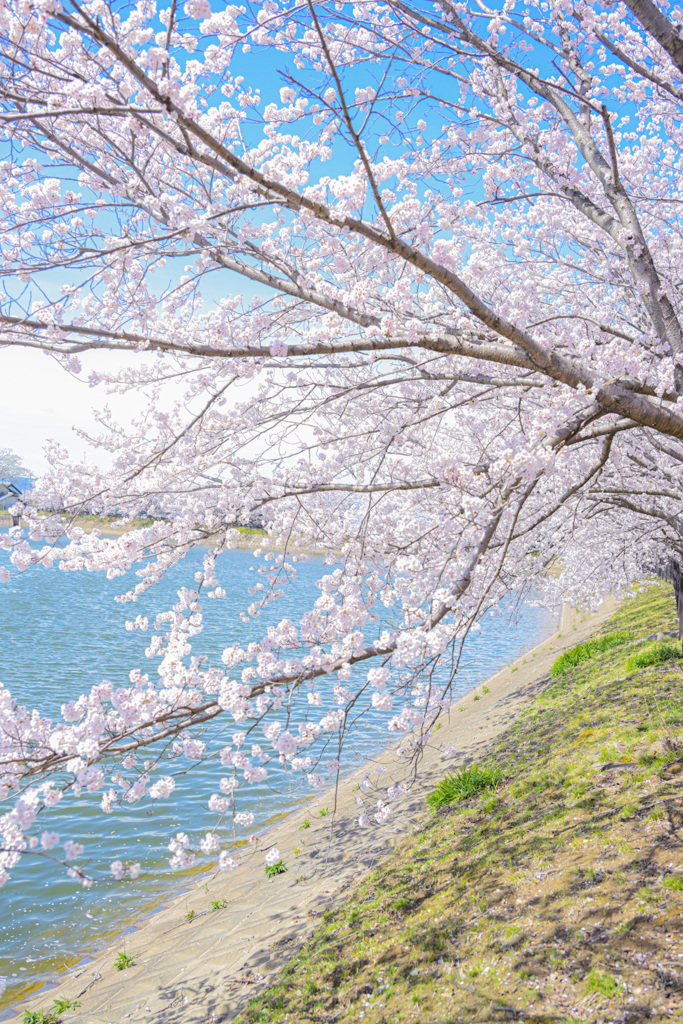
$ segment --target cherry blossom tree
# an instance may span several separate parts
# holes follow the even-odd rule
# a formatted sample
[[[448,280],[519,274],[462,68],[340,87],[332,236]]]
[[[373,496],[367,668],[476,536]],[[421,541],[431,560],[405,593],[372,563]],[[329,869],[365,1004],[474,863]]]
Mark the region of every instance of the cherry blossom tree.
[[[130,353],[126,370],[91,372],[93,387],[139,395],[139,415],[129,430],[101,413],[101,469],[79,465],[56,445],[23,523],[2,537],[15,573],[43,564],[137,577],[121,599],[132,603],[196,545],[206,545],[202,570],[155,621],[131,616],[130,629],[151,630],[152,675],[132,669],[129,689],[103,684],[64,705],[59,722],[23,708],[2,689],[3,880],[25,854],[56,856],[87,884],[77,841],[39,830],[40,811],[85,789],[102,793],[103,813],[125,803],[172,798],[176,768],[216,758],[215,828],[200,843],[203,854],[233,866],[223,822],[249,829],[238,795],[277,765],[317,788],[331,783],[347,735],[371,712],[384,713],[404,755],[418,754],[448,702],[465,635],[508,594],[597,604],[608,591],[623,592],[682,554],[680,465],[683,460],[681,265],[683,47],[680,9],[643,0],[412,4],[402,0],[233,6],[197,0],[161,8],[153,1],[2,0],[2,274],[1,345],[43,349],[75,375],[86,371],[89,353]],[[194,653],[205,600],[223,598],[216,553],[237,543],[237,525],[257,515],[266,525],[259,580],[243,617],[253,623],[253,642],[244,648],[227,635],[221,665],[209,665]],[[259,631],[258,613],[296,583],[296,563],[311,547],[326,554],[318,599],[300,620]],[[80,530],[75,517],[82,512],[154,520],[115,539]],[[361,824],[387,821],[397,788],[361,812]],[[191,864],[197,845],[183,832],[170,842],[175,865]],[[159,397],[170,380],[183,392],[172,411],[160,411]],[[321,769],[332,748],[332,777]]]
[[[0,448],[0,477],[4,479],[19,476],[31,476],[30,471],[26,469],[19,455],[10,448]]]

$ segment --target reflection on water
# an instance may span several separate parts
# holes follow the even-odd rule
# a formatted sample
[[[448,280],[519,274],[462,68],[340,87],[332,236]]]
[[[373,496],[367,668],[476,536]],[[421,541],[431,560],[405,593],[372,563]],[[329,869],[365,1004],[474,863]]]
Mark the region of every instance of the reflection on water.
[[[0,975],[8,979],[8,987],[0,1006],[7,1005],[115,935],[134,917],[143,916],[184,880],[168,868],[167,838],[181,827],[197,838],[216,823],[206,804],[209,794],[217,791],[218,768],[194,765],[189,776],[179,776],[173,800],[117,808],[108,817],[98,809],[101,796],[84,794],[80,799],[50,810],[40,825],[87,844],[85,857],[78,861],[99,879],[89,892],[42,859],[26,856],[0,892]],[[116,686],[127,685],[131,668],[148,671],[155,666],[143,656],[150,634],[125,632],[124,621],[172,605],[178,587],[191,584],[200,552],[194,552],[132,609],[112,600],[123,588],[121,580],[108,582],[101,574],[38,569],[1,586],[3,614],[0,618],[0,680],[20,702],[47,714],[57,713],[61,704],[106,678]],[[255,559],[252,551],[242,550],[221,554],[217,570],[228,597],[203,603],[205,626],[192,651],[218,663],[223,648],[234,641],[244,645],[282,617],[295,620],[320,594],[314,583],[326,570],[318,557],[298,566],[296,586],[286,588],[285,596],[263,612],[257,622],[242,623],[238,615],[251,601],[247,590],[254,582]],[[481,632],[469,638],[454,694],[460,694],[551,633],[556,617],[538,609],[522,607],[513,621],[509,616],[486,617]],[[250,787],[248,799],[239,809],[254,812],[256,830],[266,819],[310,795],[310,788],[301,789],[298,778],[271,771],[269,782]],[[352,769],[387,743],[384,715],[369,716],[346,752],[343,768]],[[117,882],[106,875],[110,862],[117,857],[141,862],[143,871],[136,881]],[[235,724],[228,721],[222,743],[231,736]]]

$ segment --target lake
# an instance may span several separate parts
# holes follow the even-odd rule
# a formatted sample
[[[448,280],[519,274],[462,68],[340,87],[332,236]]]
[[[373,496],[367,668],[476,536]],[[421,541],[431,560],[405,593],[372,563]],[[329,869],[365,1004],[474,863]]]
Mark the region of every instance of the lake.
[[[173,800],[120,806],[109,816],[99,810],[100,795],[85,795],[48,811],[40,826],[86,843],[86,853],[78,862],[99,878],[89,891],[67,878],[64,869],[26,855],[0,893],[0,977],[6,977],[9,986],[0,1001],[0,1011],[109,940],[189,880],[168,868],[168,839],[181,827],[197,839],[215,825],[215,815],[208,811],[207,800],[222,772],[214,766],[193,766],[189,775],[179,776]],[[151,634],[125,631],[124,621],[173,605],[178,587],[191,585],[202,551],[197,549],[134,605],[122,605],[113,599],[126,588],[121,580],[107,581],[103,574],[40,568],[0,585],[2,596],[0,680],[22,704],[54,716],[62,703],[107,678],[116,686],[128,685],[129,670],[153,671],[157,663],[143,656]],[[266,626],[286,617],[295,620],[321,594],[315,583],[328,570],[317,556],[297,566],[297,583],[255,620],[244,624],[238,615],[252,600],[247,589],[255,583],[256,560],[252,550],[234,550],[219,556],[218,575],[228,595],[220,601],[203,601],[204,632],[193,640],[193,654],[206,654],[215,664],[226,645],[258,638]],[[484,617],[481,631],[469,637],[453,695],[462,694],[550,634],[556,626],[558,615],[524,605],[511,614]],[[273,815],[286,812],[313,792],[276,768],[267,783],[250,787],[249,802],[239,808],[255,813],[254,831],[261,831]],[[387,745],[386,715],[370,715],[345,752],[342,770],[349,771]],[[108,876],[109,863],[117,857],[142,863],[138,880],[118,882]],[[229,736],[236,727],[231,720],[225,724]],[[7,554],[2,552],[0,564],[7,564]]]

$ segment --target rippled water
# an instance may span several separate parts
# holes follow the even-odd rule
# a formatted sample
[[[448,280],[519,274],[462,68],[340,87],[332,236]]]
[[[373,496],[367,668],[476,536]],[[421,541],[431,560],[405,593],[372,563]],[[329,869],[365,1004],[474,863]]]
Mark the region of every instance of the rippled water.
[[[190,775],[178,777],[174,800],[118,808],[109,817],[100,813],[98,796],[86,795],[46,814],[40,826],[86,843],[86,855],[79,862],[98,878],[89,892],[65,877],[63,869],[27,855],[0,892],[0,973],[9,983],[0,1005],[4,1008],[108,940],[188,880],[168,869],[167,838],[181,826],[197,838],[216,823],[206,806],[208,795],[217,790],[217,767],[193,766]],[[149,671],[155,665],[143,656],[150,634],[125,632],[124,620],[171,606],[179,586],[190,586],[201,552],[194,552],[133,608],[113,601],[123,588],[121,580],[107,581],[103,575],[40,568],[1,586],[0,647],[0,680],[24,705],[53,715],[62,703],[107,678],[115,685],[127,685],[131,668]],[[254,552],[240,549],[219,556],[218,573],[228,596],[220,601],[204,601],[205,629],[194,641],[193,654],[205,654],[216,663],[224,647],[235,641],[245,644],[285,616],[295,621],[320,593],[314,584],[326,570],[316,557],[298,567],[297,583],[256,621],[244,625],[238,615],[251,600],[247,588],[254,583]],[[486,617],[481,632],[469,638],[454,693],[462,693],[547,636],[554,629],[555,615],[524,606],[514,615]],[[249,802],[240,806],[256,814],[255,828],[310,794],[273,771],[279,788],[250,787]],[[351,769],[387,744],[387,731],[381,715],[369,716],[345,752],[344,769]],[[137,881],[119,883],[106,876],[109,863],[117,857],[140,861],[144,870]]]

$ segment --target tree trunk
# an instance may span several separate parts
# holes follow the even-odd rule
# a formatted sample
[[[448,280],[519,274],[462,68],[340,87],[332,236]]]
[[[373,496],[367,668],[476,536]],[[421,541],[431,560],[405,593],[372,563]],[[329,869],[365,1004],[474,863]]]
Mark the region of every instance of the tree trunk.
[[[670,572],[669,577],[673,584],[678,616],[679,632],[679,638],[683,638],[683,572],[680,565],[677,560],[672,559],[670,565]]]

